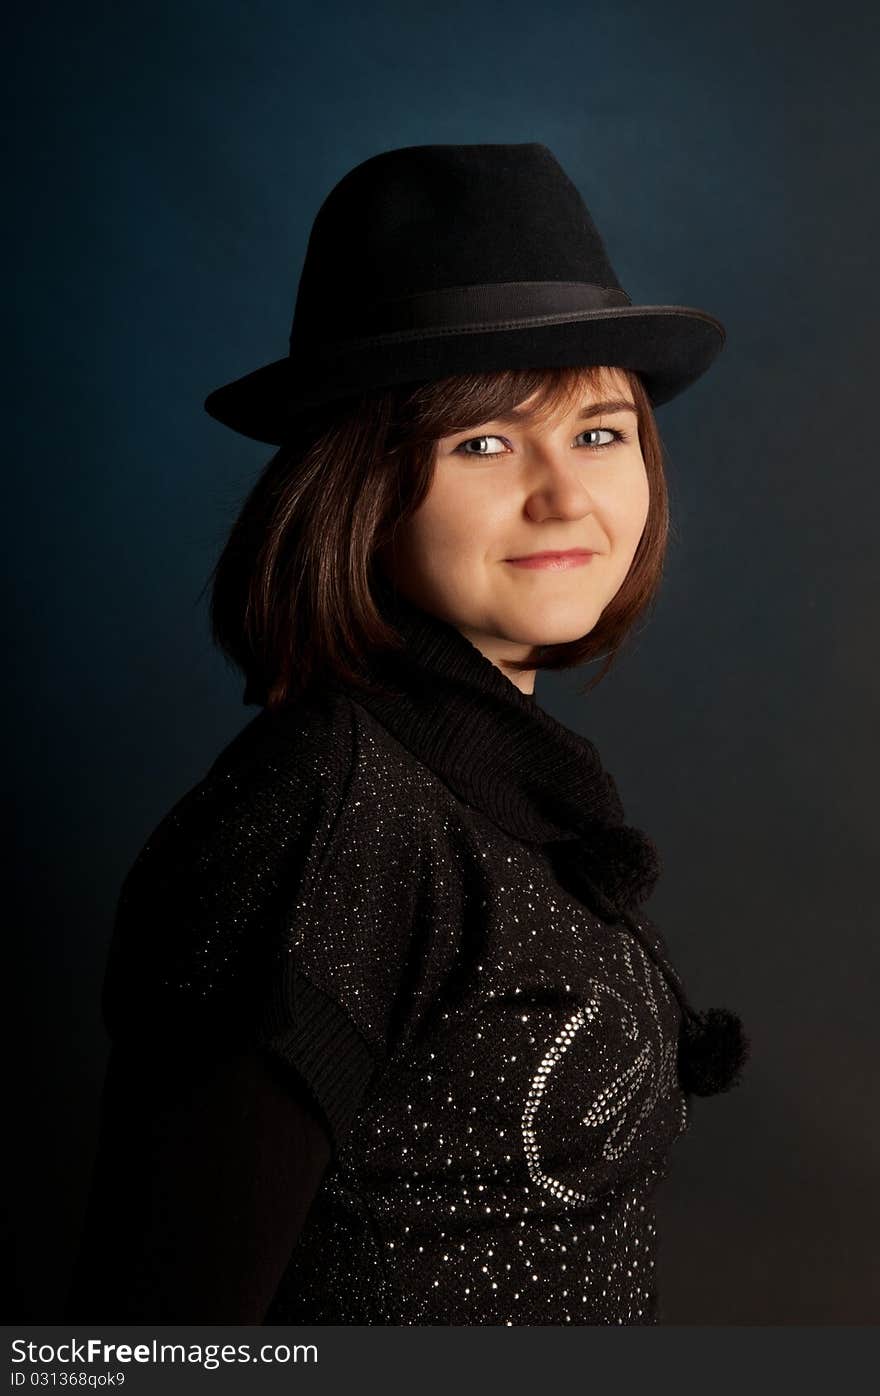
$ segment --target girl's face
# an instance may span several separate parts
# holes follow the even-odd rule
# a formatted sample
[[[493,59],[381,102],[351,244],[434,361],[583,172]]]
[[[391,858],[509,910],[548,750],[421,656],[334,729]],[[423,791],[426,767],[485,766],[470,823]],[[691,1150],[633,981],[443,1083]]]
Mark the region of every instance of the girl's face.
[[[504,659],[525,659],[533,646],[573,641],[590,632],[626,577],[648,518],[649,487],[638,435],[636,410],[625,375],[609,368],[598,392],[585,390],[570,411],[542,423],[490,421],[437,442],[435,471],[429,492],[415,514],[398,528],[393,553],[381,562],[401,593],[421,608],[454,625],[525,693],[533,693],[535,670],[505,671]],[[593,555],[576,565],[522,566],[510,561],[536,552],[587,549]],[[523,412],[533,399],[526,399],[516,409]]]

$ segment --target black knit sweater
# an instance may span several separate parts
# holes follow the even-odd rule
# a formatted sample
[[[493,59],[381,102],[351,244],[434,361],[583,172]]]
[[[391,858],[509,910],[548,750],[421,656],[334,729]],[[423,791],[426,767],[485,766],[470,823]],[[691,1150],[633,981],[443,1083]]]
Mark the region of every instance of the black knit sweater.
[[[323,1123],[332,1153],[301,1230],[289,1221],[305,1186],[281,1163],[273,1171],[278,1232],[296,1242],[256,1321],[329,1324],[646,1324],[658,1322],[653,1196],[674,1141],[689,1124],[689,1095],[728,1089],[748,1048],[736,1018],[691,1010],[657,927],[640,909],[660,873],[656,848],[644,833],[625,824],[619,796],[593,745],[552,718],[453,627],[380,587],[381,605],[406,642],[401,652],[373,657],[365,673],[375,691],[329,681],[279,712],[260,711],[158,825],[122,885],[102,1004],[115,1052],[139,1052],[143,1062],[235,1059],[254,1049],[278,1067]],[[248,1213],[234,1210],[216,1221],[227,1235],[239,1225],[238,1256]],[[241,1149],[249,1116],[230,1116],[229,1150]]]

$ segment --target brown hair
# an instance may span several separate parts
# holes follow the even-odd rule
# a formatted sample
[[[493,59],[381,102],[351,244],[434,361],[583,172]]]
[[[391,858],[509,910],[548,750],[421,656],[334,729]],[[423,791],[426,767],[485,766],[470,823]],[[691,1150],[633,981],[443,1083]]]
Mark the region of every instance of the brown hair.
[[[367,393],[316,409],[298,419],[294,433],[269,461],[249,493],[211,575],[210,621],[213,641],[246,678],[245,701],[278,708],[326,673],[354,683],[365,681],[358,670],[370,652],[401,644],[399,635],[382,617],[371,590],[378,550],[390,543],[395,528],[418,508],[431,486],[438,439],[498,417],[536,394],[529,416],[537,421],[561,408],[567,412],[585,386],[599,391],[607,369],[581,366],[576,368],[524,369],[453,377]],[[580,691],[585,694],[605,677],[631,631],[658,593],[667,544],[669,517],[663,450],[651,405],[638,374],[620,369],[629,384],[638,413],[639,437],[651,498],[645,528],[626,578],[590,633],[570,642],[534,647],[533,657],[509,664],[518,669],[566,669],[605,655],[600,673]]]

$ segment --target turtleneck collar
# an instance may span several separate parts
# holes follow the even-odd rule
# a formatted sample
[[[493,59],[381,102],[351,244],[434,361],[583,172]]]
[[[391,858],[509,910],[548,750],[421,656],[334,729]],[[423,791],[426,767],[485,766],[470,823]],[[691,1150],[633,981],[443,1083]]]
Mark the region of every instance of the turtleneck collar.
[[[358,689],[353,695],[413,754],[440,777],[464,803],[479,810],[509,834],[524,841],[558,847],[565,863],[576,861],[589,869],[591,879],[614,909],[647,898],[659,875],[658,851],[646,834],[625,824],[623,806],[612,776],[605,770],[595,745],[546,713],[534,696],[524,693],[454,625],[415,605],[382,578],[374,590],[378,608],[403,639],[403,649],[372,654],[363,675],[386,691],[382,694]]]

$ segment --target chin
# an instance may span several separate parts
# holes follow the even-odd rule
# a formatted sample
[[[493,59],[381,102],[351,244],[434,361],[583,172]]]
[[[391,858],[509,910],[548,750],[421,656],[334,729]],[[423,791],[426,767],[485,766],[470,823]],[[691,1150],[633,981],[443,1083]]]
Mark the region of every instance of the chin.
[[[592,613],[578,620],[566,624],[558,622],[543,624],[536,621],[532,622],[520,618],[509,626],[504,627],[503,635],[509,642],[530,646],[544,646],[564,644],[581,639],[591,631],[597,623],[598,617]]]
[[[592,631],[599,619],[602,611],[594,607],[577,611],[557,606],[542,607],[537,614],[525,614],[521,611],[512,624],[510,636],[522,644],[541,645],[554,645],[568,643],[579,639]]]

